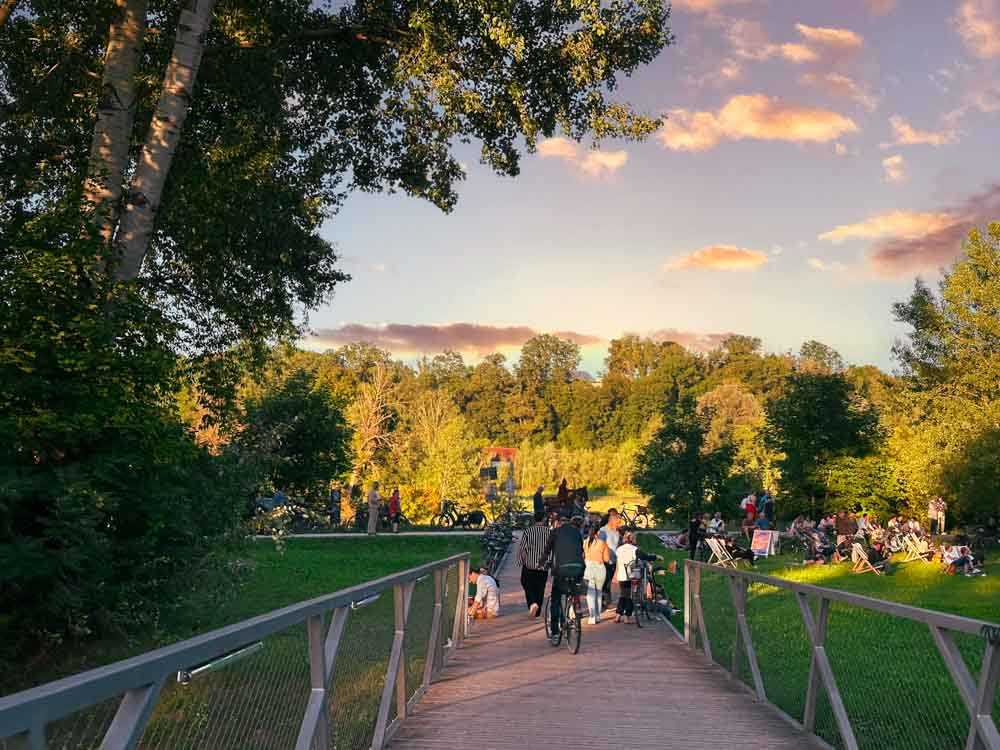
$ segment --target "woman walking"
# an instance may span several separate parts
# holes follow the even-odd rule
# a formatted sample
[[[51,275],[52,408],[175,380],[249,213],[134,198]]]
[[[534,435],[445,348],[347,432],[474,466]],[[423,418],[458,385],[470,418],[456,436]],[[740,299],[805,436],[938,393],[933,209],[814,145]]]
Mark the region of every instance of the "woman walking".
[[[606,542],[599,537],[597,525],[592,525],[589,530],[588,536],[584,544],[585,565],[584,578],[587,584],[587,597],[589,613],[589,624],[593,625],[599,623],[603,602],[603,589],[607,575],[606,565],[610,562],[611,554]]]
[[[620,590],[615,622],[619,624],[624,616],[626,622],[630,621],[633,614],[634,605],[632,595],[633,582],[630,577],[630,569],[636,561],[648,561],[663,560],[662,556],[643,553],[636,545],[635,535],[631,532],[626,532],[622,537],[622,543],[616,551],[616,578],[619,584]]]

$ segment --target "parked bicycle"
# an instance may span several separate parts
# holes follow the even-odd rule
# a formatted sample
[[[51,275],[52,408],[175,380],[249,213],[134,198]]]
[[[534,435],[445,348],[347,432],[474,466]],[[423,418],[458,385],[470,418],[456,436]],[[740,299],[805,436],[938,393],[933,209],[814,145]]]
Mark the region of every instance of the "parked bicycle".
[[[654,525],[654,519],[647,506],[639,505],[630,507],[625,505],[619,512],[625,528],[631,530],[652,528]]]
[[[559,588],[566,594],[561,596],[562,601],[559,605],[561,612],[560,625],[558,629],[554,628],[551,619],[551,592],[546,596],[543,606],[543,614],[545,633],[548,640],[553,647],[558,647],[563,641],[572,654],[578,654],[582,638],[582,613],[583,609],[581,601],[582,578],[575,577],[559,577]]]
[[[495,579],[513,538],[512,530],[506,525],[494,523],[486,527],[480,541],[482,548],[483,562],[480,568]]]
[[[366,531],[368,527],[368,522],[369,514],[367,504],[357,506],[353,521],[355,528],[361,531]],[[379,511],[379,530],[386,531],[392,529],[392,521],[389,516],[387,506],[382,506]],[[401,530],[411,529],[414,524],[400,511],[396,518],[397,527]]]
[[[446,529],[453,528],[481,529],[485,527],[487,520],[485,513],[479,510],[465,511],[460,510],[456,502],[445,498],[442,505],[442,512],[432,518],[432,525],[438,528]]]
[[[663,586],[655,580],[656,573],[663,570],[647,561],[637,559],[628,565],[627,571],[632,584],[633,618],[638,628],[642,627],[642,620],[644,616],[647,622],[652,622],[657,614],[663,615],[669,620],[676,612],[665,591]]]

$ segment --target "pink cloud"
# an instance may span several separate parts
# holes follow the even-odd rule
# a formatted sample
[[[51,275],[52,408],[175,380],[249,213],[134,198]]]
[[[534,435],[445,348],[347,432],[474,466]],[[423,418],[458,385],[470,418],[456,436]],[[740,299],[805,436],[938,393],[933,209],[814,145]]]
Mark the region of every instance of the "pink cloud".
[[[746,139],[796,142],[829,142],[846,133],[856,132],[859,128],[850,118],[826,109],[794,105],[763,94],[733,96],[717,113],[702,111],[693,112],[683,109],[673,110],[656,137],[668,150],[703,151],[714,147],[724,140],[735,141]]]
[[[892,12],[896,6],[896,0],[865,0],[870,11],[876,15],[883,16]]]
[[[844,28],[814,27],[799,23],[794,28],[810,43],[846,50],[855,50],[861,48],[863,41],[862,37],[855,32]]]
[[[664,266],[664,270],[683,270],[696,269],[734,271],[752,271],[768,263],[770,257],[764,252],[728,245],[713,245],[704,247],[686,255],[676,257],[668,261]]]
[[[649,334],[649,338],[657,342],[674,342],[692,351],[706,353],[720,348],[725,340],[734,334],[730,332],[726,333],[703,333],[679,330],[675,328],[659,329]]]
[[[897,183],[905,181],[906,177],[905,166],[905,161],[902,155],[893,155],[882,160],[882,164],[884,171],[884,181],[892,183]]]
[[[843,74],[834,72],[828,72],[823,74],[811,73],[806,73],[799,76],[799,83],[806,86],[819,89],[831,95],[846,98],[856,102],[869,111],[875,110],[878,105],[878,98],[872,94],[866,86]]]
[[[334,328],[317,330],[311,340],[312,345],[332,347],[357,342],[366,342],[396,353],[433,353],[449,350],[474,352],[478,354],[490,353],[498,349],[519,347],[540,332],[526,326],[515,326],[505,327],[468,323],[456,323],[440,325],[388,324],[384,325],[349,324]],[[600,337],[568,331],[553,334],[583,346],[601,343]]]
[[[970,196],[956,205],[936,212],[916,212],[898,211],[875,216],[853,225],[843,225],[820,236],[821,239],[839,242],[852,237],[882,238],[868,249],[868,263],[880,276],[899,277],[923,270],[936,270],[961,256],[963,240],[972,227],[986,224],[1000,216],[1000,184],[994,184],[981,193]]]

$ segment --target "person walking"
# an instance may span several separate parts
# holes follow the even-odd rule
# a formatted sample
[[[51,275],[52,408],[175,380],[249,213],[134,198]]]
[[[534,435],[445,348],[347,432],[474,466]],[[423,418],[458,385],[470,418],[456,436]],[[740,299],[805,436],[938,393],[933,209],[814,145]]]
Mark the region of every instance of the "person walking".
[[[524,591],[527,606],[532,617],[538,617],[544,602],[545,587],[548,575],[545,553],[550,531],[546,523],[544,511],[534,513],[534,523],[523,532],[518,549],[518,559],[521,565],[521,585]]]
[[[583,543],[582,536],[578,528],[572,523],[564,522],[561,516],[555,515],[554,526],[550,534],[543,552],[544,557],[550,561],[552,574],[550,621],[553,632],[558,632],[561,627],[562,605],[562,596],[570,592],[563,590],[563,578],[580,578],[584,572]]]
[[[379,521],[381,502],[381,498],[379,492],[379,482],[373,481],[367,496],[368,512],[368,523],[367,534],[373,536],[377,533]]]
[[[615,622],[619,624],[624,616],[625,621],[629,623],[634,611],[634,602],[632,596],[633,582],[630,576],[630,570],[637,560],[644,562],[648,561],[663,560],[662,556],[645,554],[636,546],[634,533],[626,532],[622,538],[622,543],[617,549],[616,576],[620,589],[619,601],[616,610]]]
[[[696,556],[697,547],[702,534],[702,526],[700,517],[695,513],[691,518],[688,531],[688,538],[689,558],[693,560]]]
[[[615,508],[610,508],[606,522],[599,530],[599,538],[606,543],[610,554],[610,559],[606,566],[606,576],[602,592],[604,596],[604,602],[608,605],[612,603],[611,586],[614,575],[615,554],[621,538],[620,532],[621,520],[619,513]]]
[[[399,489],[395,487],[389,499],[388,508],[388,514],[393,533],[398,533],[399,527],[399,518],[401,511],[401,502]]]
[[[536,490],[533,496],[533,512],[536,517],[540,513],[544,516],[545,509],[544,504],[543,493],[544,485],[539,485]]]
[[[589,613],[589,624],[593,625],[599,623],[602,610],[603,589],[607,576],[607,567],[610,563],[611,555],[607,543],[600,538],[597,526],[591,526],[584,544],[584,559],[585,563],[584,578],[587,584],[587,597]]]

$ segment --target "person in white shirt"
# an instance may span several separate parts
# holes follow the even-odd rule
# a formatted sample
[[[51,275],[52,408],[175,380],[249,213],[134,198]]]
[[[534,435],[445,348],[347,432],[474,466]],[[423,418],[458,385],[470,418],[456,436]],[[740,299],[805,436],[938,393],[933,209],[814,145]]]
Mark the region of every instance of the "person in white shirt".
[[[725,522],[723,521],[721,512],[716,512],[709,524],[708,529],[710,533],[717,535],[723,534],[725,530]]]
[[[620,589],[620,595],[616,610],[615,623],[621,623],[623,616],[628,623],[633,615],[633,605],[632,592],[633,582],[630,577],[630,569],[636,560],[645,561],[663,560],[663,556],[646,554],[636,546],[634,534],[627,532],[623,536],[616,558],[616,576]]]
[[[469,573],[469,582],[476,586],[476,593],[473,603],[469,608],[468,615],[474,619],[485,619],[499,617],[500,606],[498,586],[494,578],[484,573],[473,571]]]
[[[942,562],[948,566],[948,573],[961,572],[970,576],[973,568],[972,562],[969,556],[963,553],[963,549],[949,544],[943,544],[941,554]]]
[[[381,498],[379,492],[379,482],[373,482],[367,496],[368,512],[368,524],[367,533],[374,536],[377,532],[380,518]]]
[[[611,587],[614,576],[616,551],[621,541],[621,536],[620,532],[621,520],[620,516],[615,508],[611,508],[608,513],[607,522],[598,530],[598,537],[606,543],[610,554],[610,561],[606,565],[606,576],[602,591],[604,604],[610,608],[612,602]]]

